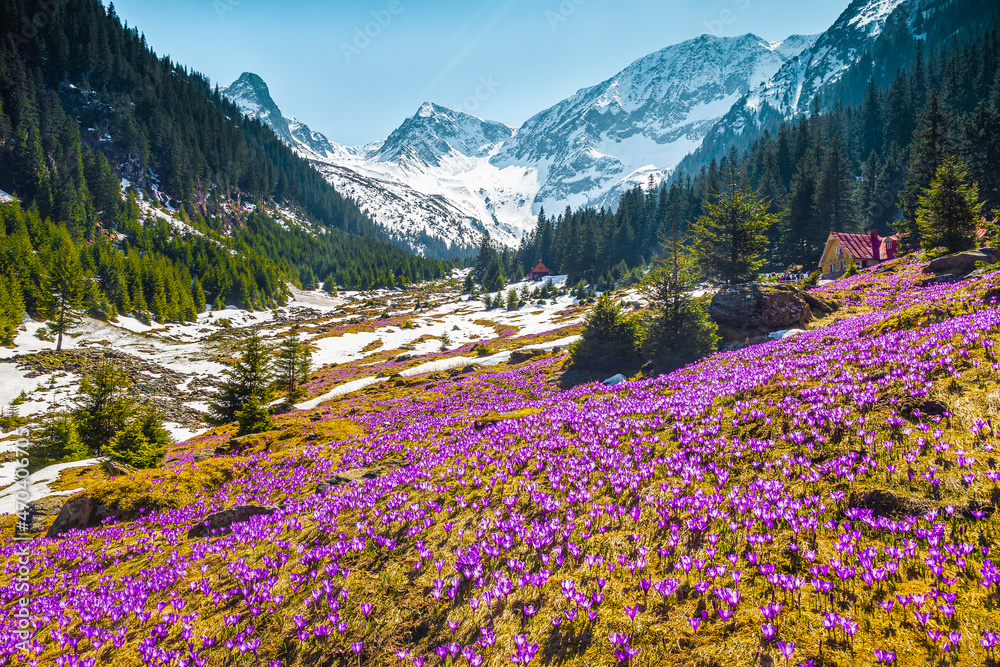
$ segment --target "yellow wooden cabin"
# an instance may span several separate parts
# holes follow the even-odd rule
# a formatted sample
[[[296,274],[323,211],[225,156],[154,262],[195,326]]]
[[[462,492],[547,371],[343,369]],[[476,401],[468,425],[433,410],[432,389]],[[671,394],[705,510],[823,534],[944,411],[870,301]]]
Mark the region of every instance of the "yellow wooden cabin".
[[[833,279],[842,275],[852,262],[860,269],[870,267],[894,258],[898,249],[898,235],[883,237],[873,230],[868,233],[852,233],[830,232],[819,266],[823,279]]]

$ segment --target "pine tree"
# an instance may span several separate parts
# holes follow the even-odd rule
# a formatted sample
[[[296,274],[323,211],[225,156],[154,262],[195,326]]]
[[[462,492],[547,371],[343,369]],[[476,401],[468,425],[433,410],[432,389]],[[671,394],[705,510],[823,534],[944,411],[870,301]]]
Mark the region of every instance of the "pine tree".
[[[252,399],[260,406],[266,405],[270,397],[271,376],[270,351],[255,331],[239,345],[240,358],[226,370],[226,377],[222,382],[214,399],[210,402],[209,423],[216,425],[223,425],[235,421],[238,413],[244,409]]]
[[[301,339],[297,329],[293,329],[290,335],[281,342],[277,350],[276,383],[279,389],[285,393],[287,402],[294,403],[301,399],[305,393],[301,385],[307,380],[310,370],[312,352],[309,345]]]
[[[481,280],[482,287],[486,291],[491,292],[495,291],[499,292],[505,285],[505,277],[501,265],[499,256],[494,253],[488,262]]]
[[[42,315],[49,320],[48,327],[57,337],[56,352],[61,351],[63,336],[74,328],[81,318],[80,308],[88,291],[88,285],[83,276],[83,270],[77,257],[71,246],[67,244],[56,253],[46,275],[41,297]]]
[[[729,285],[752,280],[764,262],[763,255],[767,248],[767,230],[778,221],[778,216],[767,212],[768,203],[742,185],[735,170],[729,172],[729,192],[718,194],[703,203],[706,213],[697,219],[694,228],[694,244],[696,261],[703,272],[709,279]]]
[[[817,175],[815,162],[810,151],[800,160],[792,179],[788,201],[788,207],[781,220],[780,248],[779,256],[785,265],[805,264],[812,255],[818,251],[820,235],[812,217]]]
[[[517,310],[518,304],[518,299],[516,291],[513,287],[507,290],[506,299],[506,307],[508,311],[513,311]]]
[[[193,305],[197,313],[203,313],[206,307],[206,297],[201,282],[195,277],[192,284],[192,293]]]
[[[718,327],[710,318],[702,301],[690,295],[698,280],[695,261],[685,247],[687,239],[678,235],[676,207],[671,236],[663,239],[664,259],[658,262],[641,283],[640,292],[645,298],[648,310],[642,329],[641,350],[643,357],[662,370],[672,370],[714,352],[718,343]]]
[[[237,435],[247,435],[273,429],[274,425],[273,420],[264,402],[256,395],[250,395],[235,414],[235,418],[238,425]]]
[[[901,234],[900,245],[905,249],[912,249],[922,244],[919,225],[917,221],[917,212],[920,207],[920,196],[929,185],[942,161],[950,144],[948,133],[948,120],[945,113],[941,110],[937,93],[932,89],[926,105],[920,113],[914,134],[909,163],[909,174],[905,185],[900,194],[902,217],[897,223],[897,231]]]
[[[839,133],[836,133],[826,151],[820,168],[813,200],[812,221],[824,235],[830,231],[841,232],[854,232],[855,220],[853,207],[854,197],[853,171],[842,144]]]
[[[968,167],[970,179],[979,185],[981,195],[991,207],[1000,207],[1000,110],[981,101],[973,113],[964,118],[961,124],[962,152],[961,157]]]
[[[0,345],[9,345],[13,344],[17,329],[21,324],[25,311],[25,305],[21,285],[16,274],[12,271],[7,277],[0,273]]]
[[[861,174],[855,190],[855,207],[861,228],[870,230],[878,227],[878,216],[880,204],[880,194],[878,188],[878,177],[882,169],[878,156],[873,149],[862,166]]]
[[[84,445],[95,454],[100,455],[103,449],[126,424],[129,417],[135,410],[135,404],[128,392],[129,380],[125,373],[110,362],[105,362],[96,367],[94,371],[84,376],[81,382],[74,416],[77,424],[80,438]]]
[[[135,416],[120,430],[113,437],[103,453],[110,459],[140,469],[147,469],[161,466],[165,460],[166,448],[172,441],[170,434],[164,427],[162,417],[157,411],[147,407]]]
[[[76,419],[71,412],[61,411],[49,415],[43,420],[31,429],[32,457],[37,464],[44,466],[59,462],[67,462],[88,459],[91,455],[89,448],[84,445],[79,435]]]
[[[586,317],[581,339],[570,347],[572,368],[596,372],[612,372],[629,371],[636,368],[641,362],[638,349],[639,341],[639,328],[637,319],[624,314],[621,308],[607,293],[598,298],[593,308]]]
[[[955,252],[973,248],[984,202],[980,201],[978,184],[968,182],[968,170],[952,156],[945,156],[929,185],[920,196],[920,207],[917,212],[917,219],[924,248],[929,250],[941,246]]]

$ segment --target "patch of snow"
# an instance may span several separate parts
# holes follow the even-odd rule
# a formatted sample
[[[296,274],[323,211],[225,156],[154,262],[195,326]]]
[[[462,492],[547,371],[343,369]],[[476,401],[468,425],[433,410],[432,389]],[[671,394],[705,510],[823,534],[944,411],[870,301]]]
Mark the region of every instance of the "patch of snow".
[[[79,461],[55,464],[35,472],[28,476],[28,501],[36,501],[51,496],[69,495],[82,489],[76,489],[64,491],[52,491],[49,485],[57,480],[62,471],[74,468],[91,466],[99,462],[98,458]],[[7,487],[0,490],[0,514],[14,514],[17,510],[17,503],[16,494],[21,490],[19,485],[14,485],[14,477],[17,466],[16,462],[0,464],[0,486]]]

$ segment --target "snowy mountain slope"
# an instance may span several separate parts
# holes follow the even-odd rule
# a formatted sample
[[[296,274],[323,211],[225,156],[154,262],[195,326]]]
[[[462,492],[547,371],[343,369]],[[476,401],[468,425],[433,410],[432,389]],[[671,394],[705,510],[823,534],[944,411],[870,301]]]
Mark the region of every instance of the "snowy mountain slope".
[[[352,198],[397,240],[427,254],[450,256],[474,248],[484,230],[504,245],[514,245],[532,228],[541,206],[555,212],[567,206],[602,205],[615,206],[620,193],[652,175],[658,180],[695,147],[720,116],[748,91],[774,74],[783,64],[813,43],[814,36],[794,36],[773,44],[751,34],[727,39],[705,35],[641,58],[607,81],[584,90],[531,118],[519,129],[426,102],[383,141],[364,146],[346,146],[330,140],[297,120],[283,116],[260,77],[247,72],[222,92],[248,115],[270,125],[280,137],[310,161],[338,189]]]
[[[921,14],[930,4],[946,4],[952,0],[853,0],[833,24],[796,58],[790,59],[770,78],[749,92],[732,107],[706,135],[699,147],[677,166],[686,173],[694,172],[714,158],[719,159],[732,145],[744,149],[766,129],[774,129],[780,122],[809,112],[815,100],[823,98],[853,68],[866,63],[870,70],[878,67],[879,63],[871,62],[873,48],[887,25],[894,25],[900,15]],[[862,91],[868,80],[867,75],[858,83]],[[822,110],[829,105],[820,104]]]
[[[533,224],[531,206],[536,188],[526,169],[515,167],[501,170],[488,162],[501,143],[514,134],[514,128],[426,102],[385,140],[362,146],[348,146],[334,142],[295,119],[282,117],[264,82],[254,74],[244,73],[234,84],[220,90],[247,115],[266,123],[345,195],[352,197],[367,214],[400,242],[423,254],[451,257],[475,249],[483,232],[508,245],[514,245]]]
[[[636,61],[612,78],[580,92],[529,119],[511,140],[506,142],[492,162],[499,166],[518,164],[531,166],[539,171],[540,190],[536,202],[551,211],[568,205],[613,204],[622,190],[644,182],[651,174],[658,180],[699,143],[708,130],[744,94],[776,73],[782,65],[812,43],[814,36],[795,36],[773,44],[752,34],[735,37],[704,36],[665,48]]]

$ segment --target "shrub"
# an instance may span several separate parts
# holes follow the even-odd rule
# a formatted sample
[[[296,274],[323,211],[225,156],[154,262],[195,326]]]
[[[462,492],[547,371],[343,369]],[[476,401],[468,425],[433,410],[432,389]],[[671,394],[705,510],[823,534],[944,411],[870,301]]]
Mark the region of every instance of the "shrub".
[[[256,395],[251,395],[244,403],[241,409],[236,412],[236,418],[238,425],[238,436],[246,435],[256,433],[273,429],[274,425],[273,420],[266,406],[259,399]]]
[[[694,269],[689,257],[678,252],[672,253],[671,263],[662,263],[649,273],[642,284],[641,290],[647,301],[648,311],[643,327],[641,347],[642,355],[660,369],[671,370],[696,360],[715,351],[719,340],[718,328],[708,315],[704,300],[691,297],[688,292],[694,284]]]
[[[122,430],[117,433],[105,449],[105,454],[111,459],[140,469],[153,468],[162,465],[166,452],[166,447],[172,440],[168,431],[164,428],[161,415],[154,410],[147,408],[128,423]]]
[[[640,330],[637,318],[625,315],[619,306],[607,295],[602,295],[586,318],[581,340],[571,346],[570,350],[573,368],[598,372],[629,370],[636,368],[641,364],[639,349]]]

